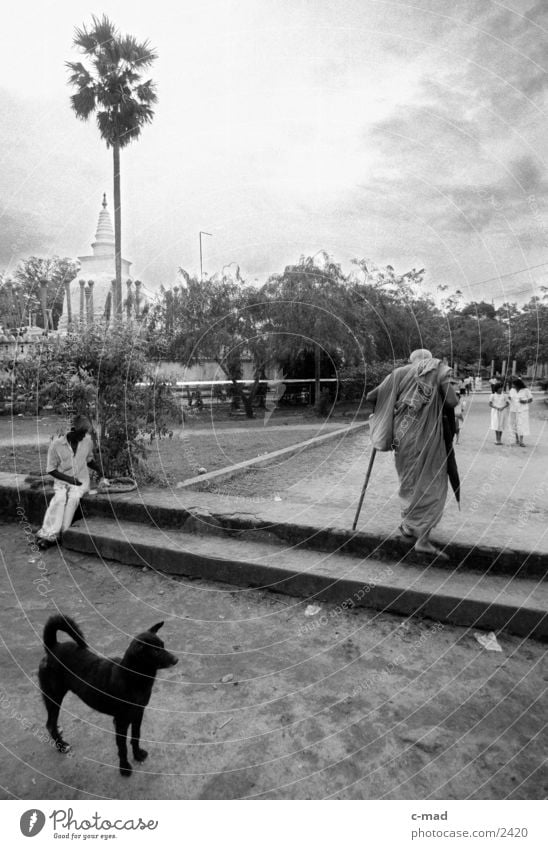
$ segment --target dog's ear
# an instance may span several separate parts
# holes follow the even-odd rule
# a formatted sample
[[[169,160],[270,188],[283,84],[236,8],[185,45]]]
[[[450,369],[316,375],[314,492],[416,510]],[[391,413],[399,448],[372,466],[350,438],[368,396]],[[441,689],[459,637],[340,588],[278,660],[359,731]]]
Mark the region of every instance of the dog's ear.
[[[149,630],[152,633],[157,633],[160,628],[164,625],[164,621],[160,622],[151,627]]]

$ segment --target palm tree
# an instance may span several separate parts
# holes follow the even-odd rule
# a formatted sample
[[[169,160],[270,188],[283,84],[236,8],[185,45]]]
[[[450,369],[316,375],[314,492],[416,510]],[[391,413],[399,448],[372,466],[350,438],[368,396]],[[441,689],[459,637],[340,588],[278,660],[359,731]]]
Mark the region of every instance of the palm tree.
[[[100,134],[108,148],[112,148],[114,169],[115,255],[116,283],[113,314],[122,317],[121,244],[120,150],[140,135],[142,126],[152,121],[154,112],[151,107],[157,100],[154,83],[150,80],[142,81],[142,71],[151,65],[157,55],[148,42],[138,43],[134,37],[129,35],[121,36],[113,23],[105,16],[100,19],[92,15],[92,28],[75,28],[73,43],[87,58],[87,67],[80,62],[66,62],[70,73],[69,84],[77,90],[71,97],[71,105],[77,117],[85,121],[95,112]]]

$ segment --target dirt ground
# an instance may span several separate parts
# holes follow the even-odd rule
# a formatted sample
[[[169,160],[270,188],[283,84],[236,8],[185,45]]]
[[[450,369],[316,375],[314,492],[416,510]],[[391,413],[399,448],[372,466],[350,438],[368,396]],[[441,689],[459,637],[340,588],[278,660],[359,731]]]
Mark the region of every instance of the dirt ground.
[[[124,798],[232,799],[237,798],[296,799],[543,799],[548,792],[544,758],[548,670],[544,645],[516,638],[500,636],[501,653],[487,651],[465,629],[360,610],[350,612],[325,604],[313,615],[306,615],[309,601],[199,581],[184,580],[54,549],[37,558],[28,548],[25,522],[0,525],[1,574],[0,599],[0,741],[2,748],[1,798],[65,799]],[[59,609],[79,621],[92,647],[103,654],[121,655],[132,635],[162,619],[165,644],[181,658],[177,667],[159,675],[143,725],[143,744],[150,756],[128,780],[119,776],[111,718],[94,713],[70,694],[62,710],[61,724],[74,749],[69,757],[58,754],[44,735],[44,711],[37,687],[36,670],[42,654],[41,631],[48,616]]]

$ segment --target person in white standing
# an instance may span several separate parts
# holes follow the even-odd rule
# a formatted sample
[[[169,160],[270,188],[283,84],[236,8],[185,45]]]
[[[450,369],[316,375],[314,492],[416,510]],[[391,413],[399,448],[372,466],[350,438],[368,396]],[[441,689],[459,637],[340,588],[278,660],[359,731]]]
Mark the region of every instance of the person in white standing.
[[[529,412],[528,405],[532,403],[533,397],[531,392],[520,378],[513,378],[512,383],[512,388],[509,393],[510,409],[510,428],[515,437],[516,444],[522,447],[526,447],[524,443],[524,437],[530,435],[529,422]]]
[[[73,418],[71,428],[67,434],[53,439],[48,449],[46,472],[54,478],[54,494],[45,514],[42,526],[36,535],[37,545],[43,549],[54,544],[63,532],[69,528],[81,498],[90,488],[89,468],[95,471],[102,477],[103,473],[93,457],[93,443],[90,435],[91,423],[85,416],[77,415]]]
[[[501,384],[495,384],[494,390],[489,399],[489,406],[491,409],[491,418],[490,429],[495,431],[496,439],[495,445],[502,445],[502,433],[507,427],[510,403],[508,396],[504,391]]]

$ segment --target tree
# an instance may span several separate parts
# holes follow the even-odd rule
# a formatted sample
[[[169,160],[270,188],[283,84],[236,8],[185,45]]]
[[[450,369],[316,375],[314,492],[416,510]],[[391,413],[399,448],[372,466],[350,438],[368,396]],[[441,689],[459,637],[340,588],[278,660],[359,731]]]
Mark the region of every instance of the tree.
[[[361,359],[369,342],[367,334],[362,333],[359,325],[360,311],[340,267],[324,251],[312,257],[301,257],[298,264],[287,266],[282,274],[273,275],[259,291],[262,314],[261,331],[269,336],[271,353],[280,362],[295,362],[308,352],[314,354],[315,404],[319,404],[322,351],[328,356],[335,357],[338,365],[347,360],[354,361]]]
[[[548,361],[548,305],[543,303],[540,298],[534,297],[522,307],[519,313],[512,318],[510,339],[513,356],[518,362],[521,368],[527,365],[535,365]]]
[[[248,417],[253,418],[252,404],[260,381],[271,358],[271,354],[261,322],[263,304],[256,290],[239,278],[235,280],[221,274],[210,279],[199,280],[184,273],[185,284],[171,289],[162,289],[160,296],[148,315],[147,326],[150,337],[150,353],[154,356],[168,357],[189,366],[202,360],[213,360],[232,385],[233,395],[241,401]],[[251,391],[242,388],[243,361],[247,356],[253,361],[254,377]]]
[[[387,362],[408,358],[411,351],[417,348],[431,348],[440,356],[445,354],[447,335],[446,323],[439,309],[431,298],[420,293],[425,269],[418,270],[414,269],[404,274],[398,274],[391,265],[382,268],[367,260],[356,258],[353,262],[361,273],[353,279],[353,290],[360,301],[363,314],[363,321],[372,338],[374,361]]]
[[[26,323],[31,306],[41,306],[37,313],[37,325],[47,328],[47,318],[44,314],[44,308],[51,313],[53,328],[57,329],[62,312],[65,293],[65,284],[74,280],[77,275],[80,265],[78,261],[67,257],[61,257],[42,258],[33,256],[19,262],[15,272],[15,281],[18,285],[23,296],[23,302],[26,308],[26,314],[23,318],[22,324]]]
[[[4,318],[11,327],[27,326],[30,315],[34,313],[37,319],[37,326],[48,328],[48,314],[51,313],[53,329],[57,329],[60,316],[62,314],[66,283],[70,283],[77,275],[79,267],[78,261],[67,257],[61,258],[57,256],[46,258],[32,256],[19,262],[13,277],[3,276],[0,285],[0,309]]]
[[[152,106],[157,100],[154,83],[150,79],[142,80],[142,73],[158,57],[147,41],[140,43],[131,35],[121,36],[113,23],[105,16],[100,19],[92,15],[92,28],[76,28],[73,43],[85,56],[88,61],[86,66],[80,62],[66,62],[69,73],[69,84],[77,90],[71,97],[71,105],[77,117],[85,121],[95,112],[99,131],[107,146],[113,151],[115,256],[116,278],[114,316],[121,317],[122,312],[120,150],[139,137],[143,126],[153,120]]]
[[[474,302],[474,301],[465,305],[460,312],[461,315],[469,315],[479,319],[484,318],[495,319],[496,315],[496,310],[493,304],[485,301]]]
[[[446,318],[450,332],[450,351],[447,355],[451,362],[456,361],[461,364],[476,369],[480,366],[488,367],[494,359],[497,370],[501,368],[502,360],[507,357],[507,345],[504,326],[498,321],[487,316],[479,317],[471,313],[457,313]]]

